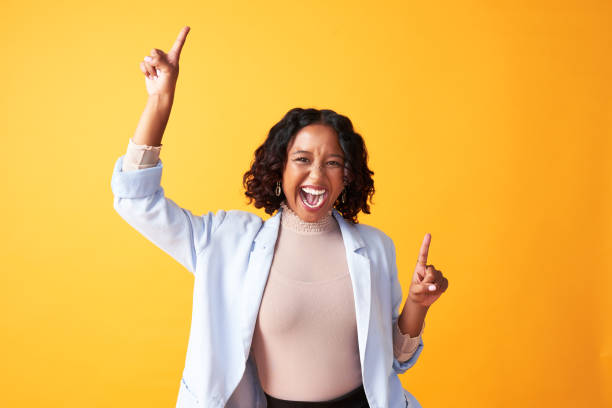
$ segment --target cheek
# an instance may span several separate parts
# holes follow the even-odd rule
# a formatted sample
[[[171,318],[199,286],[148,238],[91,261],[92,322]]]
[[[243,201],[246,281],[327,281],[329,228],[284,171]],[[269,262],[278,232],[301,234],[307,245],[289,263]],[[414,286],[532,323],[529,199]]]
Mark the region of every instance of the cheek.
[[[306,172],[304,172],[302,168],[294,164],[288,164],[283,174],[284,184],[293,188],[302,183],[307,176]]]
[[[334,180],[334,184],[338,185],[341,190],[344,186],[344,182],[347,176],[346,168],[344,171],[343,171],[339,171],[336,176],[335,174]]]
[[[284,172],[282,181],[283,187],[283,191],[284,189],[286,195],[291,196],[296,195],[295,191],[299,181],[298,174],[294,171],[289,168]]]

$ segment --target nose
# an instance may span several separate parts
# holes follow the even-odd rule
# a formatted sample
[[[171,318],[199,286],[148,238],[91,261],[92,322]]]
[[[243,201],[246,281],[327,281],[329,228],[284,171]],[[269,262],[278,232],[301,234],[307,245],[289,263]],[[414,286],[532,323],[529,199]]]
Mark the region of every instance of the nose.
[[[320,180],[323,176],[324,172],[323,167],[323,165],[319,164],[315,164],[313,163],[310,170],[309,178],[316,181],[316,180]]]

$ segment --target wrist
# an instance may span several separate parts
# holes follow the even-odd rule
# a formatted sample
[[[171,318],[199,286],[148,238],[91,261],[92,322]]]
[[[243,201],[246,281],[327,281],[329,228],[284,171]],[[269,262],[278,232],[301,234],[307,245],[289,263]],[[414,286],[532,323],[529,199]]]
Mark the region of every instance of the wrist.
[[[408,298],[405,303],[404,308],[404,309],[408,309],[412,311],[417,312],[420,314],[426,314],[430,306],[431,305],[424,305]]]
[[[147,103],[159,108],[168,108],[172,106],[174,95],[174,93],[156,93],[149,95]]]
[[[429,306],[425,306],[408,299],[407,299],[404,305],[404,307],[399,317],[398,323],[400,330],[403,334],[409,333],[411,337],[416,337],[420,332],[423,326],[425,318],[427,314]]]
[[[421,303],[411,298],[410,293],[405,303],[405,307],[409,307],[414,310],[418,310],[427,311],[431,305],[424,305]]]

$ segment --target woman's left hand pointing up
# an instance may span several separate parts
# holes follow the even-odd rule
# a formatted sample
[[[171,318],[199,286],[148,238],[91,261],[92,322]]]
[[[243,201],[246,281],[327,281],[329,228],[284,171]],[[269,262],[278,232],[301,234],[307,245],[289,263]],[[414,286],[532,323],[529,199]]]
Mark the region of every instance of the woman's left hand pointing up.
[[[446,290],[448,286],[448,280],[445,278],[440,270],[435,269],[434,265],[427,265],[427,259],[429,247],[431,240],[431,234],[427,233],[424,238],[420,251],[409,291],[408,300],[420,305],[428,307],[440,297]]]

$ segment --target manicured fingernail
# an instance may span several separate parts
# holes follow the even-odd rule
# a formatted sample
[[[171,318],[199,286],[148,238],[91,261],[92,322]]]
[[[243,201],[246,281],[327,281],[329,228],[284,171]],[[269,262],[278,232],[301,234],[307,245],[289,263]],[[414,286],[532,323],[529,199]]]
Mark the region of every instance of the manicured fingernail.
[[[160,71],[161,73],[160,69],[156,69],[157,76],[158,75],[160,75]]]
[[[145,61],[150,62],[152,59],[153,58],[149,56],[145,56],[144,59]]]
[[[429,290],[431,291],[435,291],[436,287],[435,285],[429,285]]]

